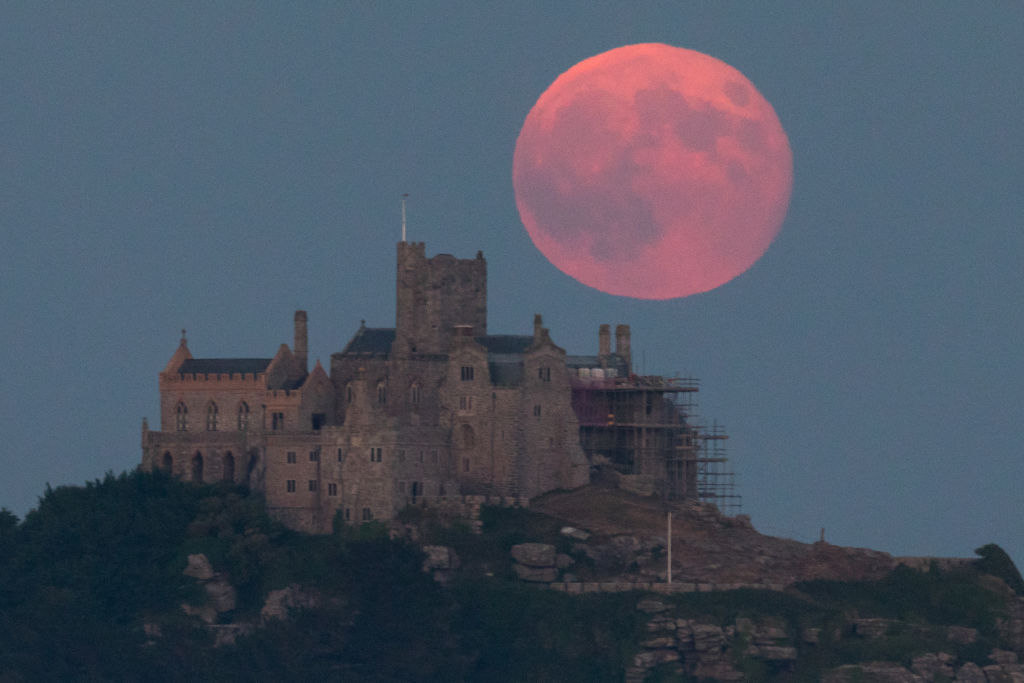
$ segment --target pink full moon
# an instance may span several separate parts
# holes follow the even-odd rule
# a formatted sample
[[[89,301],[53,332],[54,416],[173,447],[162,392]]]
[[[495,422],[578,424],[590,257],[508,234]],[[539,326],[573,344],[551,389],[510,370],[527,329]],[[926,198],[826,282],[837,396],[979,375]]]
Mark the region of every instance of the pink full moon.
[[[787,210],[792,186],[792,156],[788,139],[772,106],[738,70],[706,54],[662,44],[638,44],[613,49],[580,62],[558,77],[532,107],[519,134],[513,160],[513,182],[519,215],[535,245],[553,265],[584,284],[610,294],[645,299],[669,299],[709,291],[740,275],[762,256],[779,231]]]

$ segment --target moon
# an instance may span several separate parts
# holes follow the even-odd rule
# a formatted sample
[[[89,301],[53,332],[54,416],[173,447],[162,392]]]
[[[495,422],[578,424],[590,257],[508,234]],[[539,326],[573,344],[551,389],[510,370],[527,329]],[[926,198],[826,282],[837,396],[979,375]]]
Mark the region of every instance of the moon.
[[[671,299],[709,291],[739,276],[760,258],[781,229],[792,189],[792,155],[787,137],[772,106],[742,73],[720,60],[689,49],[650,43],[623,46],[581,61],[557,78],[532,107],[517,139],[513,163],[513,183],[519,215],[534,244],[553,265],[584,284],[610,294],[643,299]]]

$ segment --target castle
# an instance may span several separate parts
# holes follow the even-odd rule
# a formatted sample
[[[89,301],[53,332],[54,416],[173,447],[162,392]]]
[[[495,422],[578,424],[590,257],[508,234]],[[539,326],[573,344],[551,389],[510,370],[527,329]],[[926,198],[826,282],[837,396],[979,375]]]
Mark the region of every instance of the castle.
[[[160,431],[151,431],[143,420],[142,468],[164,470],[194,482],[238,482],[263,493],[270,513],[295,530],[328,532],[336,519],[352,524],[392,517],[408,504],[429,504],[476,494],[526,500],[552,490],[587,485],[595,468],[602,468],[623,480],[636,480],[673,499],[712,496],[708,466],[725,459],[708,456],[706,445],[721,434],[706,434],[689,423],[685,397],[698,390],[695,381],[633,375],[628,325],[617,325],[613,351],[609,325],[599,327],[597,355],[571,356],[553,342],[537,314],[531,335],[491,335],[487,329],[486,262],[481,253],[468,260],[442,254],[427,258],[423,242],[397,244],[397,303],[395,328],[359,328],[343,350],[331,356],[329,375],[319,362],[308,370],[307,312],[295,312],[293,347],[282,344],[273,358],[193,358],[184,337],[159,377]]]

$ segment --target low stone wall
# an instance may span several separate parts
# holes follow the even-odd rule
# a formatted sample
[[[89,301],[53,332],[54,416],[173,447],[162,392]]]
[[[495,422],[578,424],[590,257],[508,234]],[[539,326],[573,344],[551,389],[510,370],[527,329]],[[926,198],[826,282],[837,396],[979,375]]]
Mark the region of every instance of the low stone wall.
[[[549,588],[570,594],[593,593],[605,593],[639,591],[667,594],[682,593],[724,591],[745,589],[782,591],[787,587],[783,584],[760,583],[744,584],[735,583],[681,582],[666,583],[656,582],[644,582],[616,581],[614,582],[554,582],[547,584]]]

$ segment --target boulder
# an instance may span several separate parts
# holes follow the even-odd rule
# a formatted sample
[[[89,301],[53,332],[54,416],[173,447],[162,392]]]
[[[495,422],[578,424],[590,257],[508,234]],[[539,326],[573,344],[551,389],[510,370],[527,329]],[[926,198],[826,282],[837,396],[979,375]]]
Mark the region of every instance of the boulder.
[[[237,594],[235,588],[227,581],[223,578],[207,581],[204,587],[209,599],[208,604],[218,613],[230,612],[236,608],[237,602]]]
[[[977,629],[960,626],[949,626],[947,629],[947,639],[954,643],[965,645],[971,644],[977,641],[979,634]]]
[[[518,578],[524,581],[540,583],[549,583],[554,581],[557,577],[557,570],[553,567],[535,567],[522,564],[514,564],[513,568]]]
[[[185,575],[201,581],[212,579],[214,574],[211,564],[205,554],[190,554],[187,559],[188,564],[183,573]]]
[[[555,567],[556,548],[552,545],[540,543],[524,543],[516,545],[511,548],[511,555],[519,564],[531,567]]]
[[[305,591],[298,584],[292,584],[285,588],[272,591],[268,594],[260,613],[261,620],[265,622],[274,619],[286,619],[290,611],[297,608],[312,607],[316,605],[318,601],[314,595]]]
[[[449,546],[428,545],[421,547],[426,555],[423,565],[423,570],[428,572],[437,569],[447,570],[459,568],[460,564],[457,554]]]
[[[955,659],[950,655],[946,653],[926,653],[915,657],[911,661],[911,670],[927,681],[940,680],[953,680],[955,673],[950,663]]]
[[[570,556],[564,553],[560,553],[556,555],[555,562],[555,566],[560,569],[565,569],[570,567],[575,564],[575,560]]]
[[[822,683],[857,683],[869,681],[873,683],[924,683],[924,679],[920,676],[895,663],[889,662],[867,662],[869,663],[852,664],[841,666],[825,673],[822,678]],[[982,683],[984,679],[982,674]]]
[[[956,681],[959,683],[986,683],[986,675],[978,665],[972,662],[967,662],[958,669],[956,673]]]
[[[588,532],[569,526],[561,528],[560,533],[564,536],[577,540],[586,542],[590,535]]]

